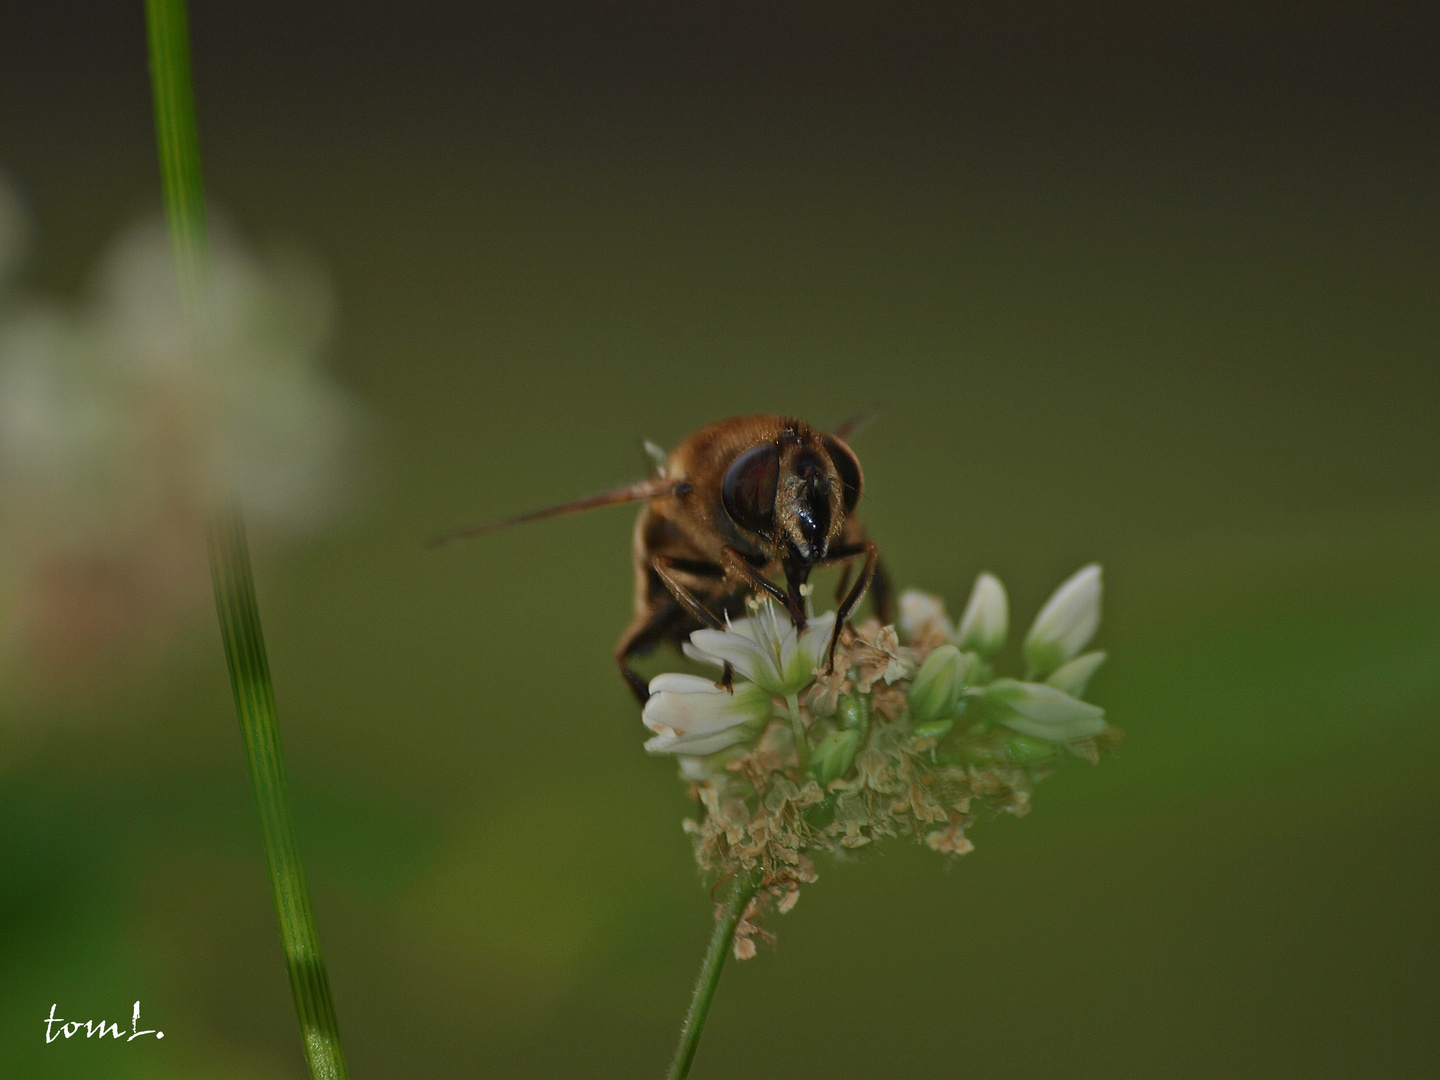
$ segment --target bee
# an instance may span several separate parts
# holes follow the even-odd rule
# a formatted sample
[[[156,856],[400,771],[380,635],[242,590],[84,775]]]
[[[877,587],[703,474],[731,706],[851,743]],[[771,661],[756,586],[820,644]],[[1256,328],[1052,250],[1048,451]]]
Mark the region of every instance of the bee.
[[[642,704],[649,698],[647,684],[631,667],[632,658],[666,642],[680,643],[701,626],[724,630],[724,620],[741,612],[749,596],[768,596],[781,605],[798,631],[807,624],[802,588],[817,567],[842,567],[836,594],[837,616],[826,656],[831,667],[842,629],[869,590],[881,621],[890,622],[889,590],[878,552],[854,513],[863,491],[863,473],[857,457],[844,440],[859,419],[826,433],[793,418],[760,414],[719,420],[694,431],[667,454],[648,443],[656,474],[644,481],[498,522],[462,530],[434,540],[436,546],[545,518],[634,501],[647,501],[637,520],[631,544],[635,576],[634,617],[617,644],[614,656],[627,685]],[[733,675],[727,665],[721,685],[729,687]],[[861,571],[852,586],[849,580],[857,560]]]

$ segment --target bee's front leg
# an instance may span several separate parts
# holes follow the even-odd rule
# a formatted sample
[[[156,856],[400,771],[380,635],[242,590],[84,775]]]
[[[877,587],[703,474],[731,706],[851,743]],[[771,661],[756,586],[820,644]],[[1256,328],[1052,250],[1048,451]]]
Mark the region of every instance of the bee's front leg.
[[[831,553],[825,564],[846,562],[847,576],[849,563],[860,555],[864,554],[864,563],[858,579],[838,605],[835,623],[828,648],[826,674],[833,670],[835,653],[841,633],[848,619],[860,602],[876,576],[879,564],[878,549],[873,541],[866,540],[859,544],[847,546]]]
[[[803,630],[806,624],[806,618],[798,597],[798,590],[792,585],[789,591],[782,589],[765,577],[736,550],[728,546],[722,549],[722,565],[733,577],[753,588],[757,594],[764,593],[785,607],[798,631]]]

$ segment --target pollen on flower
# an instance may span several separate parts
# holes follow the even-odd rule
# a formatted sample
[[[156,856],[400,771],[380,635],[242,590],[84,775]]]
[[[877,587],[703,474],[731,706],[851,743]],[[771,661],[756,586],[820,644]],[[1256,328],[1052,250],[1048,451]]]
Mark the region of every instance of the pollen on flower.
[[[1085,680],[1058,676],[1047,685],[997,678],[989,663],[964,648],[940,598],[912,591],[903,596],[901,628],[872,619],[843,630],[832,669],[824,660],[834,613],[812,616],[801,634],[769,600],[756,600],[726,631],[697,630],[684,650],[702,663],[732,665],[740,706],[721,693],[709,714],[695,711],[700,704],[711,708],[710,685],[696,676],[659,676],[651,689],[702,695],[684,701],[690,726],[682,735],[670,712],[680,707],[667,701],[647,707],[646,723],[657,736],[646,745],[654,753],[675,753],[701,814],[683,821],[700,868],[717,883],[741,874],[757,876],[761,885],[737,926],[732,948],[738,960],[755,956],[758,941],[773,941],[761,924],[768,909],[788,913],[799,899],[800,888],[817,880],[816,855],[834,856],[905,836],[952,860],[974,849],[967,831],[982,817],[1028,814],[1035,783],[1052,773],[1067,755],[1094,762],[1118,745],[1121,732],[1103,720],[1103,711],[1066,691],[1084,688]],[[983,595],[1003,596],[1003,588],[991,575],[983,575]],[[920,663],[942,646],[949,648],[945,662]],[[1104,654],[1088,654],[1086,679]],[[1098,608],[1098,584],[1085,599]],[[1045,642],[1046,623],[1030,639]]]
[[[882,626],[873,618],[853,631],[847,649],[855,669],[857,684],[862,693],[869,693],[874,684],[882,679],[889,684],[911,677],[916,670],[915,653],[901,646],[894,626]]]

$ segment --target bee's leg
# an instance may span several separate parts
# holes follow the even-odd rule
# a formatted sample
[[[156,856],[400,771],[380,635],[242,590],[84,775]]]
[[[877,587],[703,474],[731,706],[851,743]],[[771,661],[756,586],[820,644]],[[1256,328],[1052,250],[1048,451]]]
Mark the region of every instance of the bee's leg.
[[[846,561],[841,569],[841,572],[837,582],[834,599],[835,603],[838,607],[846,594],[849,584],[850,576],[853,565],[851,561]]]
[[[618,662],[623,677],[634,696],[642,707],[648,702],[649,696],[648,684],[629,666],[625,658],[621,657]]]
[[[725,626],[690,590],[674,576],[675,565],[672,560],[660,555],[653,555],[650,560],[650,566],[653,571],[678,602],[695,618],[708,628],[723,631]]]
[[[883,563],[877,560],[874,571],[870,592],[875,614],[883,625],[890,625],[893,621],[893,613],[891,587]]]
[[[863,554],[865,559],[859,578],[838,605],[835,624],[827,652],[827,672],[833,668],[835,653],[841,632],[848,619],[860,602],[876,576],[879,564],[878,549],[874,542],[866,540],[858,544],[832,549],[829,556],[822,565],[843,562],[848,566],[852,560]]]
[[[656,555],[651,558],[652,570],[675,598],[676,602],[708,628],[724,631],[725,627],[718,618],[695,597],[693,593],[674,576],[673,570],[677,568],[674,562],[662,556]],[[734,672],[730,661],[724,661],[722,679],[716,683],[717,688],[733,693]],[[705,564],[712,567],[717,577],[723,576],[723,570],[710,564]],[[707,572],[705,576],[713,576]]]
[[[784,606],[798,630],[803,630],[806,624],[804,610],[796,593],[782,589],[761,574],[733,548],[727,546],[722,549],[722,562],[726,570],[753,588],[757,594],[763,592]]]
[[[850,577],[854,558],[865,553],[865,533],[857,527],[850,535],[850,539],[833,546],[830,550],[829,557],[819,565],[825,566],[844,563],[835,590],[835,602],[837,607],[842,603],[850,583]],[[867,594],[871,599],[874,613],[884,626],[893,623],[892,596],[888,577],[883,562],[877,562],[872,583]]]
[[[660,641],[670,638],[683,622],[685,611],[675,599],[667,598],[648,612],[640,613],[626,630],[616,647],[615,656],[623,678],[642,706],[649,698],[648,684],[630,666],[630,657],[647,651]]]

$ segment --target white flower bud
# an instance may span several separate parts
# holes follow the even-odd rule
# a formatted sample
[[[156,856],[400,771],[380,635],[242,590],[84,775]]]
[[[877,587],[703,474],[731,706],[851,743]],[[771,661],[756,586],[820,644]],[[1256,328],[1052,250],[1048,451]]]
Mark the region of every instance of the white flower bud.
[[[1076,573],[1059,587],[1041,610],[1027,636],[1024,648],[1026,660],[1032,677],[1047,675],[1078,654],[1091,640],[1100,622],[1101,570],[1099,564],[1090,564]]]
[[[976,580],[956,633],[960,648],[972,651],[987,659],[992,656],[1002,647],[1008,632],[1008,601],[1003,585],[996,577],[988,573],[981,573]]]
[[[984,696],[987,702],[1000,707],[998,720],[1006,726],[1030,736],[1051,741],[1066,741],[1094,736],[1105,730],[1104,709],[1079,700],[1050,685],[1002,678],[985,687]]]
[[[1061,666],[1046,678],[1044,682],[1078,698],[1083,697],[1086,688],[1091,677],[1108,656],[1104,651],[1096,651],[1081,655]]]
[[[670,753],[706,756],[755,737],[773,714],[773,704],[764,690],[752,683],[736,682],[732,692],[716,686],[712,680],[694,675],[668,673],[657,676],[649,685],[651,695],[642,712],[642,722],[657,735],[645,743],[645,749],[652,753]]]
[[[937,628],[946,640],[954,638],[955,629],[946,613],[944,603],[936,596],[914,589],[907,589],[900,595],[898,625],[908,643],[932,628]]]
[[[938,647],[930,653],[916,675],[909,692],[909,705],[912,718],[920,722],[942,719],[951,716],[955,713],[970,667],[971,656],[961,653],[956,646],[947,644]]]

